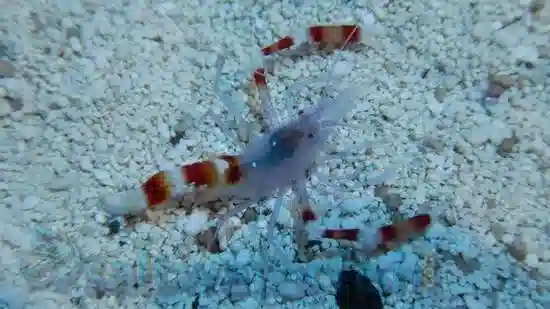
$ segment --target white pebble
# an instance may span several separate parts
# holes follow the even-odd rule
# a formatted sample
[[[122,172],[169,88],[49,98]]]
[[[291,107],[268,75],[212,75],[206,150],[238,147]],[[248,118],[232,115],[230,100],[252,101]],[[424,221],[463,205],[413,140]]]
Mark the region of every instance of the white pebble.
[[[352,64],[346,61],[338,61],[334,66],[334,74],[337,76],[349,75],[353,68]]]
[[[102,138],[98,138],[94,143],[94,147],[96,151],[100,152],[104,152],[108,150],[108,144],[106,139]]]
[[[484,277],[478,276],[474,276],[471,281],[478,289],[483,290],[487,290],[491,289],[491,287],[488,283]]]
[[[492,129],[491,125],[487,123],[477,126],[472,127],[465,137],[468,142],[473,146],[478,146],[482,144],[488,140],[489,139],[489,135]]]
[[[96,213],[98,214],[95,214],[94,218],[97,223],[102,224],[106,223],[107,222],[107,218],[106,218],[105,214],[101,213]]]
[[[537,255],[533,253],[530,253],[526,255],[525,261],[526,265],[530,267],[535,268],[538,266],[539,262],[538,256]]]
[[[490,126],[487,130],[489,140],[495,144],[496,145],[500,144],[504,138],[506,138],[510,136],[512,136],[512,132],[510,128],[503,122],[499,120],[492,120]]]
[[[158,132],[161,138],[162,137],[164,139],[169,139],[170,137],[170,131],[168,125],[164,122],[160,122],[158,128]]]
[[[417,271],[417,265],[419,261],[419,259],[417,255],[410,253],[409,254],[405,254],[404,259],[402,263],[399,267],[398,270],[401,276],[403,276],[406,280],[411,281],[413,280],[414,276]]]
[[[293,223],[293,221],[290,213],[287,207],[281,207],[277,218],[277,223],[278,223],[285,227],[291,227]]]
[[[536,62],[539,56],[536,46],[523,45],[519,45],[512,49],[512,54],[515,59],[528,62]]]
[[[382,287],[385,292],[393,293],[393,292],[397,291],[398,287],[398,280],[393,272],[386,272],[382,277],[381,281]]]
[[[82,156],[80,160],[80,166],[82,170],[89,171],[93,170],[93,168],[94,168],[92,164],[91,159],[89,156]]]
[[[114,185],[113,184],[110,174],[104,170],[100,169],[95,169],[93,172],[97,180],[104,185],[110,186]]]
[[[234,301],[242,300],[246,298],[250,295],[249,287],[247,285],[237,284],[236,285],[232,285],[230,293],[231,295],[231,299]]]
[[[70,37],[69,41],[71,48],[74,52],[79,53],[82,51],[82,46],[80,43],[79,39],[77,37],[71,36],[73,37]]]
[[[11,105],[7,102],[4,98],[0,97],[0,117],[8,116],[12,111]],[[2,88],[0,88],[0,89],[4,89]]]
[[[474,298],[473,296],[469,295],[464,295],[463,298],[468,309],[482,309],[487,308],[482,302]]]
[[[208,220],[208,216],[206,212],[202,211],[195,211],[187,218],[186,219],[183,228],[183,230],[187,235],[194,236],[206,228],[206,224]]]
[[[550,279],[550,262],[542,262],[538,264],[538,269],[541,274],[542,275]]]
[[[327,292],[331,292],[333,290],[333,286],[330,277],[324,274],[320,274],[318,277],[318,281],[320,286],[323,290]]]
[[[281,297],[287,300],[297,300],[301,299],[305,297],[305,289],[303,285],[296,282],[286,281],[285,281],[278,286],[278,291]]]
[[[28,196],[24,198],[23,203],[25,209],[31,209],[40,204],[40,198],[39,198],[35,196]]]
[[[502,242],[506,244],[511,244],[513,243],[515,239],[513,235],[508,233],[507,233],[502,236]]]
[[[284,281],[285,279],[285,275],[280,272],[274,272],[270,274],[269,279],[269,280],[271,283],[276,285]]]
[[[349,217],[341,219],[340,227],[344,229],[351,229],[356,228],[359,226],[361,226],[362,222],[359,221],[357,217]]]
[[[355,199],[349,199],[344,201],[340,204],[340,208],[343,212],[352,213],[357,213],[361,211],[361,210],[366,208],[375,200],[372,198],[357,198]]]
[[[432,226],[425,235],[429,238],[436,238],[434,239],[440,238],[444,238],[448,233],[449,232],[447,228],[441,224],[437,222],[432,225]]]
[[[74,172],[68,172],[58,177],[56,177],[49,182],[47,187],[51,190],[56,191],[60,191],[67,190],[70,188],[74,187],[78,182],[81,176],[78,173]]]
[[[237,266],[244,266],[250,263],[251,259],[251,254],[250,250],[246,249],[244,249],[239,251],[236,257],[235,262]]]
[[[19,126],[18,130],[20,131],[21,137],[25,140],[29,140],[36,136],[39,129],[33,126],[27,125],[22,125],[24,126]]]
[[[378,260],[378,265],[381,270],[389,270],[393,269],[399,265],[403,260],[403,255],[401,252],[397,251],[392,251],[385,255],[381,256]]]
[[[253,298],[252,297],[248,297],[247,299],[239,303],[239,308],[249,309],[253,309],[260,308],[260,306],[258,302]]]

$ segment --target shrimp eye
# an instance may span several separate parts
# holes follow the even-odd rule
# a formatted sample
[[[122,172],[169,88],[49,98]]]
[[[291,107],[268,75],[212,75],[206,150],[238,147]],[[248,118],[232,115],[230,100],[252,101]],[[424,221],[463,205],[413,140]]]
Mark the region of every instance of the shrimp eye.
[[[314,134],[312,133],[310,133],[306,136],[311,139],[314,138]]]
[[[299,110],[298,113],[299,116],[302,116],[304,114],[304,110]]]

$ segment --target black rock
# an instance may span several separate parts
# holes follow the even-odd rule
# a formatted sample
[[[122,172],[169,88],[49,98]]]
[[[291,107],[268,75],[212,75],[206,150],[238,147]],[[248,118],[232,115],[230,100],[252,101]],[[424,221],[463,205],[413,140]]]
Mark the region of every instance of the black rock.
[[[336,295],[336,303],[340,309],[383,309],[382,299],[379,292],[368,277],[355,270],[345,270],[340,273]]]
[[[109,235],[113,235],[119,233],[119,232],[121,228],[121,223],[119,220],[115,219],[112,219],[114,220],[109,221],[107,226],[108,226],[109,231]]]

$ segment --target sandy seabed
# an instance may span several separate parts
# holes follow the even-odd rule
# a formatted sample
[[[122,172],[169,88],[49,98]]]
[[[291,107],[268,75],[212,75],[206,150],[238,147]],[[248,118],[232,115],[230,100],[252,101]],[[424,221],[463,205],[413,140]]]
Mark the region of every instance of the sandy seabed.
[[[227,57],[221,88],[246,106],[248,80],[259,59],[259,48],[287,34],[302,38],[311,24],[358,23],[365,31],[364,49],[280,61],[270,81],[272,99],[281,118],[294,117],[300,108],[313,105],[320,98],[313,85],[306,85],[300,100],[288,96],[287,87],[305,79],[315,81],[328,67],[337,71],[340,81],[361,86],[361,96],[347,120],[355,129],[342,128],[328,150],[343,150],[372,141],[372,149],[332,160],[319,168],[309,186],[317,206],[325,209],[322,226],[383,226],[397,215],[407,216],[429,211],[435,222],[427,235],[393,252],[356,263],[384,293],[386,308],[550,308],[550,247],[549,190],[550,178],[550,4],[540,0],[534,14],[528,14],[529,1],[297,1],[241,0],[230,4],[219,1],[16,1],[0,0],[0,308],[260,308],[262,290],[268,290],[265,308],[336,308],[333,288],[342,265],[340,257],[296,264],[289,212],[280,214],[267,279],[262,273],[264,262],[259,250],[268,217],[259,210],[256,221],[234,220],[236,230],[223,254],[208,254],[196,246],[196,234],[207,228],[205,213],[167,215],[161,224],[141,224],[109,236],[108,219],[101,207],[101,197],[135,186],[156,171],[205,158],[210,153],[238,153],[243,145],[235,136],[224,105],[212,93],[217,55]],[[391,166],[401,167],[387,182],[392,200],[364,182],[366,177]],[[252,120],[239,106],[229,106]],[[269,208],[272,201],[253,208]],[[336,207],[344,199],[352,202]]]

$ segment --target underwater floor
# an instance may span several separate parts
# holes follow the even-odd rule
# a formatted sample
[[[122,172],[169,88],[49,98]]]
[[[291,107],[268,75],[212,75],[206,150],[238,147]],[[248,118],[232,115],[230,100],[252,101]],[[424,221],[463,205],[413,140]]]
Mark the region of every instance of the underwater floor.
[[[334,295],[340,270],[351,267],[367,275],[382,294],[385,308],[550,309],[550,2],[544,1],[451,0],[385,1],[242,0],[238,1],[192,0],[172,1],[0,0],[0,305],[1,309],[41,308],[337,308]],[[308,186],[320,228],[376,228],[422,213],[431,215],[434,221],[427,233],[381,256],[356,256],[335,241],[316,241],[312,260],[304,263],[297,260],[293,231],[293,215],[286,207],[280,212],[267,256],[262,255],[273,199],[258,204],[231,220],[224,231],[221,253],[208,253],[199,243],[217,213],[201,208],[160,212],[134,224],[109,217],[102,209],[103,197],[138,185],[155,172],[225,153],[239,154],[246,142],[240,135],[246,121],[250,132],[259,132],[262,126],[252,111],[259,101],[250,85],[251,73],[262,63],[260,48],[288,35],[304,41],[309,25],[356,24],[361,28],[361,44],[352,50],[275,60],[275,74],[269,78],[271,100],[280,120],[296,118],[299,110],[316,104],[323,95],[321,85],[348,85],[356,95],[355,102],[335,102],[350,111],[325,150],[332,155],[312,173]],[[219,100],[214,91],[216,58],[222,54],[226,60],[220,83],[221,92],[231,94],[233,105]],[[386,170],[395,170],[373,185],[372,176]],[[286,89],[301,82],[299,94]]]

